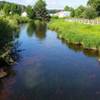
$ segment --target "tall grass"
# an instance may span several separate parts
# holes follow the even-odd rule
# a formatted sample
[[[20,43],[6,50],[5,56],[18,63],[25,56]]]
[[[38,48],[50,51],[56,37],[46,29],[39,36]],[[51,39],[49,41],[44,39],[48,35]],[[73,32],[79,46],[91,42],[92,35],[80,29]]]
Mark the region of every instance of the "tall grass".
[[[62,19],[55,19],[57,20],[52,20],[49,24],[49,28],[58,32],[59,37],[64,39],[68,41],[70,43],[79,44],[83,45],[84,49],[85,48],[97,49],[100,48],[100,25],[90,25],[84,24],[73,22],[67,22]]]

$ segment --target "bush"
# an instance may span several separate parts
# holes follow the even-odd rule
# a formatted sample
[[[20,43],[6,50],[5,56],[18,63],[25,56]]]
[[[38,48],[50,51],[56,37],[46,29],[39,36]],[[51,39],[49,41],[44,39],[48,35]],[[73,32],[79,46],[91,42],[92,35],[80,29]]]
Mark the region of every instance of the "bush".
[[[17,24],[25,23],[29,22],[29,18],[27,17],[23,17],[18,15],[14,15],[9,17],[12,19],[14,19],[19,23]]]
[[[93,19],[97,17],[97,14],[95,9],[91,7],[90,7],[86,8],[86,9],[83,14],[83,17],[89,19]]]
[[[12,35],[14,31],[16,31],[18,29],[18,25],[17,25],[16,21],[12,20],[14,21],[10,20],[8,19],[10,18],[0,18],[0,44],[1,50],[8,42],[12,41],[13,37],[13,35]]]
[[[54,19],[58,19],[60,17],[56,16],[53,16],[50,18]]]

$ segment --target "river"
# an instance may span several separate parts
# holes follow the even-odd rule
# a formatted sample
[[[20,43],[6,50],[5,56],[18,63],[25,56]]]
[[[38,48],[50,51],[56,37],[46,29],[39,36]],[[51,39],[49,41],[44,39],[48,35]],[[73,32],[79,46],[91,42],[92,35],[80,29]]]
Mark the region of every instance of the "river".
[[[100,100],[100,63],[98,60],[98,56],[87,53],[87,51],[84,51],[76,47],[69,45],[62,40],[61,40],[57,37],[57,33],[48,29],[47,29],[46,25],[40,26],[34,26],[26,24],[27,25],[21,25],[19,34],[18,38],[14,41],[16,48],[18,49],[18,53],[16,54],[17,58],[17,63],[12,66],[11,66],[6,70],[9,70],[9,75],[3,79],[0,79],[0,100]]]

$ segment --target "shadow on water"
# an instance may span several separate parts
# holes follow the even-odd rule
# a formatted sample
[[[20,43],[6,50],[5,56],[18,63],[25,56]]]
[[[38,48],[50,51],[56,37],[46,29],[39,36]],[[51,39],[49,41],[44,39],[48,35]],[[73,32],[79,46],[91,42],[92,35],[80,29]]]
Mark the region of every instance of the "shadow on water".
[[[95,50],[90,49],[92,50],[88,49],[84,49],[82,46],[82,45],[75,44],[69,43],[65,40],[63,39],[58,38],[60,37],[56,37],[61,40],[62,43],[66,44],[67,47],[75,51],[76,52],[83,52],[84,54],[85,55],[89,57],[95,57],[100,58],[100,52]]]
[[[1,32],[0,35],[0,78],[1,80],[4,76],[4,79],[7,75],[7,77],[10,76],[15,75],[15,73],[12,69],[10,65],[11,64],[8,64],[10,60],[13,64],[14,64],[20,60],[21,56],[20,54],[21,50],[19,50],[20,45],[21,45],[17,40],[19,37],[19,32],[18,31],[16,32],[12,32],[5,34]],[[1,55],[6,55],[4,57]],[[5,31],[7,31],[6,29]],[[10,53],[7,53],[8,52]]]
[[[47,24],[45,22],[41,21],[32,21],[28,24],[27,33],[29,37],[32,37],[34,33],[35,35],[35,36],[41,40],[45,39],[46,35],[47,28]]]

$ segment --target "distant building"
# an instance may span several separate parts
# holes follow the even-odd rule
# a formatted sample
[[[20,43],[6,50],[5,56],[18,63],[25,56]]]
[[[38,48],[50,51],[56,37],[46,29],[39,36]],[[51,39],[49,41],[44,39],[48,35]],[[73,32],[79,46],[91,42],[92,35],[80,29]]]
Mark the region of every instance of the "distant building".
[[[66,17],[70,16],[70,12],[68,11],[61,11],[59,12],[58,12],[54,14],[49,14],[52,16],[58,16],[60,18]]]
[[[27,13],[25,12],[24,12],[20,15],[23,17],[27,17]]]

